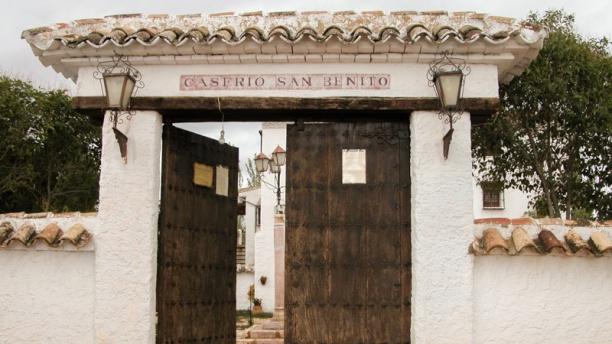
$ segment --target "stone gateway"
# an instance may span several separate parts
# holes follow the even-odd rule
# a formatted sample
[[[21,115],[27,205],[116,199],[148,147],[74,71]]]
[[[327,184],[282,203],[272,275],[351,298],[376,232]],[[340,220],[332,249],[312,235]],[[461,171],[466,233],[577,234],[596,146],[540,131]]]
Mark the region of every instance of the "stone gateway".
[[[580,228],[573,235],[562,222],[546,233],[540,224],[515,232],[484,229],[474,225],[472,194],[471,127],[488,119],[499,105],[499,86],[520,75],[537,56],[548,33],[545,27],[514,19],[471,12],[321,12],[231,13],[176,15],[117,15],[50,25],[24,31],[22,37],[42,63],[77,83],[73,105],[103,127],[99,212],[95,217],[81,218],[91,238],[82,249],[17,243],[35,232],[27,217],[2,217],[13,227],[25,230],[3,231],[0,242],[0,336],[12,342],[41,343],[56,340],[84,343],[171,343],[200,342],[226,344],[234,342],[238,150],[218,141],[178,130],[174,125],[181,122],[272,121],[288,132],[285,261],[269,268],[265,287],[257,275],[261,293],[286,296],[285,343],[398,343],[407,344],[608,342],[612,336],[611,228],[605,226]],[[463,62],[471,71],[460,82],[462,111],[453,125],[454,133],[445,159],[443,137],[450,127],[439,118],[440,100],[427,77],[431,66],[443,56]],[[130,95],[130,116],[115,124],[99,77],[103,66],[121,61],[138,72],[124,83],[139,90]],[[261,232],[282,242],[283,218],[270,207],[261,209]],[[577,235],[597,243],[584,252],[574,252],[561,242]],[[346,183],[342,182],[342,151],[363,152],[352,156]],[[539,250],[539,232],[556,244],[548,250]],[[52,215],[32,222],[40,229],[55,221]],[[194,163],[211,166],[194,174]],[[78,220],[61,220],[63,229]],[[287,271],[285,282],[275,267]],[[516,241],[528,248],[517,253]],[[46,286],[36,291],[23,285]],[[513,257],[532,250],[529,257]],[[117,131],[125,135],[119,145]]]

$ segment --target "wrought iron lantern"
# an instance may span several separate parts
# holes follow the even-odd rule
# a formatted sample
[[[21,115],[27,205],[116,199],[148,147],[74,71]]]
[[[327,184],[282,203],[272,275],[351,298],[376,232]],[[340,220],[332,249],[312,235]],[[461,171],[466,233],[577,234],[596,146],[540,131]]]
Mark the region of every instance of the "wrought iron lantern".
[[[470,69],[463,60],[449,57],[449,54],[445,51],[440,58],[435,60],[430,66],[427,75],[429,84],[435,91],[439,101],[439,118],[450,124],[450,128],[443,138],[443,153],[444,159],[448,159],[448,153],[454,130],[453,125],[461,116],[463,109],[462,99],[464,88],[465,77],[470,73]]]
[[[285,165],[286,159],[286,152],[283,148],[278,145],[272,153],[272,159],[274,164],[280,166],[281,166]]]
[[[254,158],[256,170],[258,173],[262,173],[268,170],[269,163],[269,159],[268,158],[265,154],[261,153],[260,153]]]
[[[274,161],[275,160],[270,159],[269,162],[270,172],[273,173],[280,173],[281,169],[281,165],[276,164]]]
[[[256,171],[261,174],[267,171],[274,175],[274,183],[268,183],[262,178],[260,179],[262,183],[274,191],[277,197],[277,203],[275,207],[275,213],[284,213],[284,208],[281,204],[281,192],[283,187],[280,184],[282,166],[284,166],[286,162],[286,151],[278,145],[271,154],[271,158],[268,158],[262,151],[262,143],[263,139],[261,130],[259,131],[260,137],[260,153],[255,156],[255,163]]]
[[[459,70],[453,70],[449,71],[439,72],[434,79],[436,91],[438,95],[440,102],[442,108],[449,110],[455,109],[459,105],[461,96],[463,81],[463,73]]]
[[[113,125],[113,131],[119,145],[122,158],[127,163],[127,136],[116,127],[123,122],[123,116],[126,120],[130,120],[134,113],[131,109],[131,102],[132,98],[140,88],[144,87],[144,83],[141,80],[141,73],[130,64],[126,56],[117,56],[110,61],[100,62],[93,76],[100,81],[102,90],[106,100],[106,107],[110,112],[109,118]]]
[[[102,75],[105,89],[107,104],[109,109],[127,110],[130,106],[130,100],[135,89],[136,81],[129,73],[126,72],[122,73],[111,73]]]

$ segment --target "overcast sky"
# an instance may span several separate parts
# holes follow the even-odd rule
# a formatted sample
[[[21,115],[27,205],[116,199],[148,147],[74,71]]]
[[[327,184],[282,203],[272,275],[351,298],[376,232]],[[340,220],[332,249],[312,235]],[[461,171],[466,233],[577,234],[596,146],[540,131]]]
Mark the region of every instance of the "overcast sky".
[[[5,73],[31,80],[36,84],[47,87],[74,88],[72,82],[55,73],[52,69],[43,67],[33,55],[27,44],[20,39],[21,32],[25,29],[83,18],[101,17],[112,14],[137,13],[162,13],[173,14],[206,13],[233,11],[238,13],[259,10],[266,12],[289,10],[326,10],[330,11],[351,10],[357,11],[370,10],[410,10],[423,11],[427,10],[474,11],[518,18],[525,18],[529,11],[542,11],[552,8],[562,8],[576,15],[577,28],[582,33],[589,36],[603,36],[612,37],[612,0],[541,0],[537,1],[531,0],[494,1],[490,0],[446,0],[408,1],[388,0],[384,1],[344,0],[339,1],[319,0],[268,0],[257,3],[253,1],[225,0],[155,0],[36,0],[32,1],[0,0],[2,7],[0,26],[0,37],[3,43],[0,55],[0,70]],[[226,140],[241,148],[241,160],[254,154],[258,146],[257,124],[237,124],[226,124]],[[219,124],[194,124],[190,129],[209,136],[218,137]]]

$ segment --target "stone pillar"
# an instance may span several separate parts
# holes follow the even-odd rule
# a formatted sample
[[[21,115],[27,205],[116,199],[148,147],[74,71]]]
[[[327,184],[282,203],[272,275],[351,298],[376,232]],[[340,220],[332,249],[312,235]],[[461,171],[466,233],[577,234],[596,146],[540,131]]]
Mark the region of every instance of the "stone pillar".
[[[284,319],[284,310],[285,272],[285,217],[281,214],[276,214],[275,218],[274,235],[275,279],[274,283],[275,287],[275,302],[274,317],[276,320],[280,320]]]
[[[95,241],[95,343],[155,343],[156,303],[157,235],[160,194],[160,180],[162,125],[162,118],[159,113],[152,111],[137,111],[130,121],[125,121],[120,129],[128,136],[127,163],[123,163],[107,112],[103,127],[100,186],[99,223]]]
[[[410,116],[411,148],[411,213],[412,267],[412,322],[411,331],[412,343],[418,344],[427,343],[445,344],[472,343],[473,305],[473,257],[468,254],[468,247],[473,238],[471,145],[470,130],[470,113],[464,113],[460,120],[454,125],[455,130],[450,147],[448,160],[444,160],[442,138],[450,126],[439,119],[437,112],[415,111]]]

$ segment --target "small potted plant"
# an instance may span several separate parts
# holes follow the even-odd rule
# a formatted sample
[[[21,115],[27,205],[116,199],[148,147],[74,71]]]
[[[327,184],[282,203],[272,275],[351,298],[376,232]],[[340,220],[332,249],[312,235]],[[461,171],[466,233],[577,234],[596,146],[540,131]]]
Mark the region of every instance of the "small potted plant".
[[[254,298],[253,301],[253,314],[255,315],[260,314],[263,312],[261,304],[262,302],[263,301],[259,298]]]

